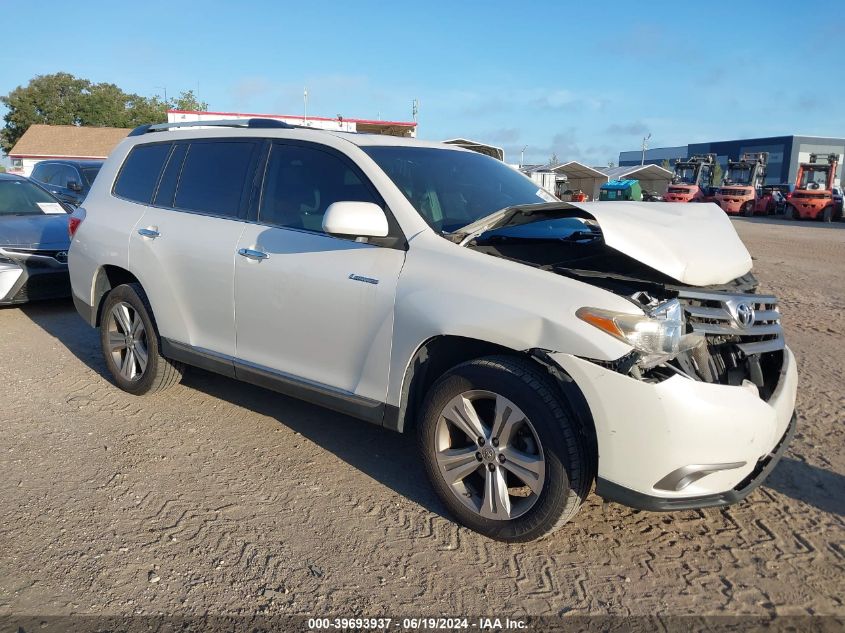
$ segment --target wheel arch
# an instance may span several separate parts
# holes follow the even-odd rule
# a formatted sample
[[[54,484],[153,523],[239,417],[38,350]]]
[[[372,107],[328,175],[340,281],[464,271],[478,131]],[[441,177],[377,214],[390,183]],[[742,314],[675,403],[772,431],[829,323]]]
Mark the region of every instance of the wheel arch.
[[[102,310],[105,298],[110,291],[122,284],[140,283],[136,276],[128,270],[122,267],[115,265],[107,264],[100,267],[95,275],[92,293],[92,306],[94,309],[94,326],[99,326],[101,322]]]
[[[398,407],[388,406],[384,419],[384,426],[397,432],[406,432],[414,428],[417,416],[426,393],[433,383],[446,372],[462,363],[487,356],[501,355],[530,360],[550,375],[560,394],[562,401],[578,424],[592,455],[597,459],[597,438],[592,415],[585,397],[573,379],[550,358],[546,350],[539,349],[517,350],[498,344],[483,340],[453,335],[438,335],[425,340],[416,350],[405,369]]]

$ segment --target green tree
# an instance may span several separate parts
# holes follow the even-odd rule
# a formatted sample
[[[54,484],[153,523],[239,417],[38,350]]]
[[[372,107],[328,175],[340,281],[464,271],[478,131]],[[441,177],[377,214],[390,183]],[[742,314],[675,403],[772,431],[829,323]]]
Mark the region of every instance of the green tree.
[[[0,146],[7,153],[31,124],[39,123],[62,124],[78,124],[78,115],[83,97],[83,91],[91,84],[66,73],[58,73],[51,75],[36,76],[26,87],[19,86],[7,95],[0,97],[0,101],[7,109],[4,119],[5,125],[0,134]]]
[[[199,100],[192,90],[180,92],[179,98],[171,99],[169,105],[170,109],[180,110],[201,111],[208,111],[208,103]]]
[[[34,124],[124,127],[128,128],[147,123],[166,122],[168,109],[196,110],[208,110],[208,104],[201,102],[191,90],[181,92],[178,98],[165,101],[156,96],[149,98],[132,93],[127,93],[113,83],[93,83],[88,80],[75,77],[68,73],[56,73],[51,75],[36,76],[25,86],[19,86],[6,95],[0,97],[0,101],[7,109],[4,119],[5,125],[0,132],[0,147],[7,154],[28,128]]]

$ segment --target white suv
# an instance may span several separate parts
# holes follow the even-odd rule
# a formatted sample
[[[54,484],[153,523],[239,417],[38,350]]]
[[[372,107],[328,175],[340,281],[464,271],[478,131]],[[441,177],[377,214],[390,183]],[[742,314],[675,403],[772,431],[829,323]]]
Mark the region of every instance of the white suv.
[[[664,510],[725,505],[742,498],[763,480],[785,450],[795,426],[796,362],[783,340],[776,298],[756,294],[750,255],[717,205],[622,202],[561,203],[502,161],[451,146],[399,138],[320,131],[255,119],[194,126],[142,126],[121,143],[104,165],[82,208],[71,217],[70,271],[76,308],[92,326],[99,326],[105,360],[119,388],[141,396],[178,383],[185,365],[194,365],[301,398],[400,432],[414,429],[428,474],[441,500],[460,522],[495,539],[519,541],[541,537],[571,519],[595,482],[597,495],[641,509]]]

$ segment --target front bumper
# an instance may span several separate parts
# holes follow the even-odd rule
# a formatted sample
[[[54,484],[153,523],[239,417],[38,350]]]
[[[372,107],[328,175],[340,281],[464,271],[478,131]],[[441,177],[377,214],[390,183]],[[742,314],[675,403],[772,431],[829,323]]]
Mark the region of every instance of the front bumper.
[[[0,250],[0,256],[5,259],[0,264],[0,305],[22,304],[34,300],[70,297],[70,285],[67,263],[45,255],[27,255]]]
[[[597,495],[637,508],[663,510],[726,505],[740,500],[763,481],[787,447],[794,429],[794,409],[797,387],[796,360],[787,346],[777,385],[768,402],[761,399],[753,385],[739,387],[700,382],[678,375],[658,383],[643,382],[569,354],[551,354],[550,358],[574,380],[586,399],[595,425],[599,455],[598,464]],[[732,465],[725,469],[714,471],[674,490],[658,487],[669,475],[692,465]]]

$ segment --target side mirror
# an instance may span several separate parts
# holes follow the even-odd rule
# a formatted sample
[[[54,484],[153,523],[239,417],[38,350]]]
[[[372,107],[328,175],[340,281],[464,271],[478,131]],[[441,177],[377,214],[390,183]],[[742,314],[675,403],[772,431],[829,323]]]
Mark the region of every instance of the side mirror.
[[[389,231],[387,218],[382,208],[373,203],[353,201],[340,201],[330,205],[323,216],[322,227],[324,232],[331,235],[358,237],[386,237]]]
[[[77,181],[73,180],[69,180],[68,179],[66,188],[72,191],[76,192],[80,192],[82,191],[82,187]]]

